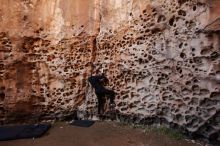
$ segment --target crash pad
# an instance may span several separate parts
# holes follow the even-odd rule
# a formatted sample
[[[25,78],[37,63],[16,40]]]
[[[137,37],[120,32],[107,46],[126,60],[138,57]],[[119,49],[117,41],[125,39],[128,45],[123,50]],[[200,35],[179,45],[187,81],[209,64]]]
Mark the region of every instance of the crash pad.
[[[0,141],[14,140],[19,139],[32,138],[36,138],[41,136],[47,132],[51,126],[50,124],[37,124],[33,125],[24,125],[8,126],[1,126],[0,129]]]
[[[84,127],[88,127],[92,126],[95,122],[96,121],[86,120],[76,120],[71,123],[71,125],[75,126]]]

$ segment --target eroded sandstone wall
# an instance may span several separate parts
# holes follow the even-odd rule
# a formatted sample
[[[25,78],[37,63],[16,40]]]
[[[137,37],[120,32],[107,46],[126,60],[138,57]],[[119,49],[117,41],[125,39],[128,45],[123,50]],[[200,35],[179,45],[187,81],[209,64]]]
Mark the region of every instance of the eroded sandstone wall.
[[[0,62],[1,66],[0,91],[1,98],[0,105],[0,119],[3,123],[12,120],[18,121],[20,120],[24,121],[33,119],[37,120],[41,117],[55,118],[71,113],[75,108],[79,104],[83,101],[87,83],[86,80],[91,71],[89,62],[94,61],[95,37],[99,28],[99,6],[97,0],[47,0],[1,0],[0,11]]]
[[[186,130],[209,138],[214,136],[219,137],[220,121],[220,11],[220,0],[214,0],[97,0],[0,0],[0,76],[0,114],[2,122],[12,119],[24,119],[31,116],[55,119],[72,113],[76,109],[83,111],[91,116],[96,112],[97,101],[95,95],[86,80],[93,70],[91,62],[95,64],[96,68],[104,69],[110,81],[110,86],[117,92],[116,101],[116,110],[119,115],[130,117],[135,122],[146,122],[150,120],[162,122],[166,121],[172,125],[176,125]]]
[[[178,125],[191,132],[210,137],[219,133],[220,127],[220,43],[220,18],[219,13],[220,1],[190,0],[158,0],[154,1],[146,0],[136,0],[130,1],[118,0],[112,1],[106,0],[102,2],[108,6],[101,9],[102,16],[99,36],[97,37],[98,47],[96,63],[100,68],[104,68],[111,81],[111,86],[117,91],[118,95],[116,100],[118,113],[128,116],[133,116],[139,122],[148,119],[153,119],[154,123],[158,119],[167,121],[173,125]]]

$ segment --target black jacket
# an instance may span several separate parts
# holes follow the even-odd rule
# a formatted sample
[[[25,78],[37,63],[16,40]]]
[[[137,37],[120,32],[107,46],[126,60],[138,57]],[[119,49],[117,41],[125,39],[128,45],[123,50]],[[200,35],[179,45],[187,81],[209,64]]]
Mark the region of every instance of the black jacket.
[[[92,76],[88,78],[88,80],[92,86],[94,89],[95,87],[95,92],[98,93],[104,93],[105,91],[105,89],[103,85],[101,80],[106,80],[108,79],[104,76],[102,75],[100,76]]]

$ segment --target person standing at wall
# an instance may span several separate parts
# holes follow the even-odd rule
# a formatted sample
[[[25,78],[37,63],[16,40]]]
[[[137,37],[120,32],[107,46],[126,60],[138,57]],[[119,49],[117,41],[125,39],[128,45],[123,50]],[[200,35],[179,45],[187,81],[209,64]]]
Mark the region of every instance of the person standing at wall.
[[[105,98],[108,97],[110,101],[110,107],[113,107],[114,105],[115,92],[111,90],[105,88],[103,84],[107,82],[108,82],[108,80],[106,76],[102,73],[101,75],[93,75],[88,78],[89,83],[90,83],[95,90],[95,93],[98,99],[98,115],[103,114],[105,101]]]

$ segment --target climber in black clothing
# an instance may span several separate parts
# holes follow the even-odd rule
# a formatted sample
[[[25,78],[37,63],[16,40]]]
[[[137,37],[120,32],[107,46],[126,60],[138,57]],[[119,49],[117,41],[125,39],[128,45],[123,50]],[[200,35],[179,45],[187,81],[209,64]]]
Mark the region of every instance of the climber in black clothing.
[[[98,114],[100,114],[100,112],[104,106],[105,97],[106,95],[109,99],[110,97],[110,106],[113,106],[114,104],[115,92],[111,90],[106,89],[103,85],[103,83],[108,81],[108,79],[102,74],[103,75],[92,76],[88,78],[88,80],[92,86],[94,89],[95,87],[95,92],[97,96],[98,100]]]

